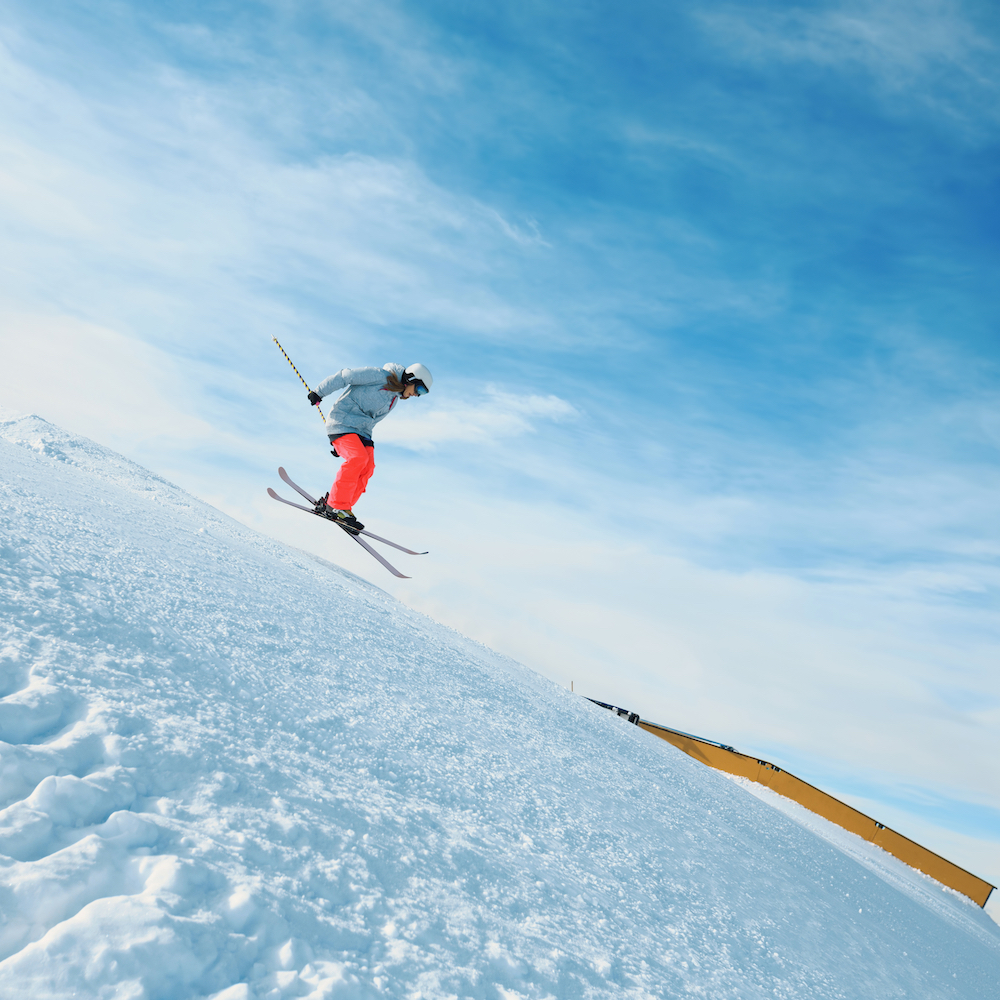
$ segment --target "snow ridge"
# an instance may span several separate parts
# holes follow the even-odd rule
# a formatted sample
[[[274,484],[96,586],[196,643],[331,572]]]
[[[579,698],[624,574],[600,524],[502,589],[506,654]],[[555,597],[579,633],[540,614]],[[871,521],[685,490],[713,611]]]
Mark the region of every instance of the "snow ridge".
[[[332,565],[262,537],[110,451],[30,417],[0,423],[0,995],[11,1000],[77,996],[249,1000],[294,997],[520,998],[661,997],[761,998],[980,997],[1000,995],[1000,929],[971,903],[929,883],[909,893],[727,779],[494,652],[405,608],[383,592]]]

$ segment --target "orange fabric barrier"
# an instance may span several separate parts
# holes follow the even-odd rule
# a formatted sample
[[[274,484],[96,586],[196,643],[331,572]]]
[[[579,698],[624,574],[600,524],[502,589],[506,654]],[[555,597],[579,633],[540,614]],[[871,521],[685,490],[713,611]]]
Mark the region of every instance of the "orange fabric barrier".
[[[798,803],[815,813],[875,844],[912,867],[965,895],[981,906],[985,906],[994,886],[817,788],[770,763],[662,726],[639,719],[637,724],[643,729],[675,746],[708,766],[753,780]]]

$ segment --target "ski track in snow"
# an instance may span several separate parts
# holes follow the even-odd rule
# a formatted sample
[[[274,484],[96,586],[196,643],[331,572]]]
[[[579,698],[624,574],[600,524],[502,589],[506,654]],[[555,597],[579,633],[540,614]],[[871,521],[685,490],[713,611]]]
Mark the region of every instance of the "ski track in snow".
[[[123,458],[34,417],[0,421],[0,995],[8,1000],[57,997],[146,998],[541,998],[984,998],[1000,996],[1000,929],[971,902],[854,844],[836,843],[654,737],[408,608],[340,568],[262,537]]]

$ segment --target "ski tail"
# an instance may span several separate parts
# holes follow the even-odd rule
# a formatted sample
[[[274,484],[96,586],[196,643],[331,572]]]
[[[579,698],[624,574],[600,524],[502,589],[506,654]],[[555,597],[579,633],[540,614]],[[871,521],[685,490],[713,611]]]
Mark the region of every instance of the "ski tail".
[[[365,529],[361,529],[359,533],[396,549],[405,553],[413,555],[419,555],[428,554],[427,551],[420,552],[412,550],[397,543],[391,541],[373,533]]]
[[[391,573],[398,578],[403,579],[410,579],[412,578],[402,573],[390,563],[364,540],[343,526],[340,526],[344,532],[348,535],[368,552]]]

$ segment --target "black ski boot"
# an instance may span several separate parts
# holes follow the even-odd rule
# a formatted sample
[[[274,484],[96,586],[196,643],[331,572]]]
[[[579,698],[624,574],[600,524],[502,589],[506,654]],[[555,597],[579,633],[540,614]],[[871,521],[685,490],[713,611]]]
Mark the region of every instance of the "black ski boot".
[[[364,524],[358,521],[350,509],[343,510],[330,507],[327,503],[328,493],[315,503],[315,513],[339,524],[353,535],[364,529]]]

